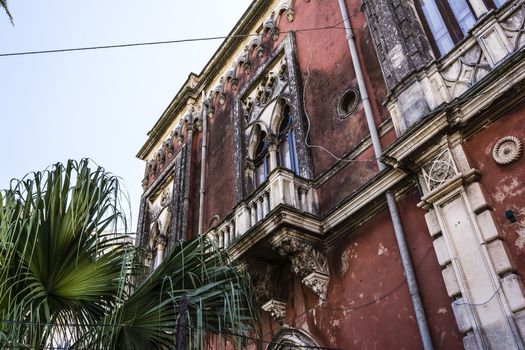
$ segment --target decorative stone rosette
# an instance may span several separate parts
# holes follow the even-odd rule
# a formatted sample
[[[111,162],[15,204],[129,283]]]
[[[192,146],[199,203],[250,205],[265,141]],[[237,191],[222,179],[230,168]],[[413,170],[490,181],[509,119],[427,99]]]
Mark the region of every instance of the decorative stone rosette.
[[[513,136],[506,136],[502,138],[494,145],[492,155],[495,162],[501,165],[506,165],[512,163],[516,161],[521,157],[523,150],[523,146],[521,141],[517,137]]]

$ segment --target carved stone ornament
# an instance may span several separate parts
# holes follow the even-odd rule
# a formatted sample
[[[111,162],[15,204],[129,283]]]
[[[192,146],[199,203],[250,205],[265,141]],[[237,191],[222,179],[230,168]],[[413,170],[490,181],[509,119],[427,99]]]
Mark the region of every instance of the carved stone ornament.
[[[446,149],[431,161],[422,167],[422,171],[427,187],[431,191],[443,184],[453,177],[458,174],[458,171],[455,164],[449,149]]]
[[[326,256],[308,243],[302,242],[296,239],[288,237],[273,243],[280,255],[289,257],[293,272],[302,279],[302,283],[313,290],[319,297],[322,303],[326,300],[326,295],[329,279],[329,270]]]
[[[280,323],[285,319],[286,315],[286,303],[284,302],[273,299],[270,299],[268,302],[263,305],[262,304],[262,309],[267,312],[269,312],[272,317],[273,318]]]
[[[303,278],[302,283],[306,286],[313,290],[319,297],[321,302],[326,301],[326,296],[328,288],[329,280],[329,276],[323,273],[313,272]]]
[[[513,136],[505,136],[496,143],[493,148],[493,157],[496,163],[502,165],[506,165],[512,163],[516,161],[521,157],[523,149],[522,143],[517,137]]]
[[[261,271],[251,271],[250,274],[252,278],[253,288],[253,294],[256,301],[262,304],[266,301],[271,298],[271,279],[270,273],[268,269]]]

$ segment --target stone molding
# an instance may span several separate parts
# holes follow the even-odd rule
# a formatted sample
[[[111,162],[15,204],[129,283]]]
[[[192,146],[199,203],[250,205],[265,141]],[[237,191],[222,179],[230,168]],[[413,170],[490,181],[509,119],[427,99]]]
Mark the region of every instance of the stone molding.
[[[512,276],[513,267],[505,249],[504,243],[500,238],[491,213],[492,207],[485,197],[478,181],[481,175],[477,170],[471,168],[457,135],[450,135],[440,150],[434,151],[435,156],[421,165],[420,180],[424,194],[418,205],[426,210],[425,218],[430,234],[434,239],[433,244],[439,265],[443,267],[442,275],[448,295],[453,298],[452,307],[459,329],[464,335],[464,344],[466,348],[494,349],[499,347],[509,349],[520,349],[523,345],[523,339],[519,336],[520,328],[516,312],[522,310],[522,300],[525,300],[522,285],[516,280],[505,276]],[[434,177],[430,176],[433,170],[438,173]]]

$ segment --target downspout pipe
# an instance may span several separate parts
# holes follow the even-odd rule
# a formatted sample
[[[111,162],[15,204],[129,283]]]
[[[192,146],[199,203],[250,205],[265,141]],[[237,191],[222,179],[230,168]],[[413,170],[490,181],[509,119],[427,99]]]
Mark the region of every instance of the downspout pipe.
[[[402,262],[403,268],[412,302],[421,339],[425,350],[433,350],[432,341],[418,286],[405,237],[394,194],[390,190],[386,192],[386,198]],[[371,106],[360,62],[349,17],[346,6],[345,0],[338,0],[339,5],[345,29],[348,44],[357,81],[360,94],[361,94],[366,118],[372,143],[373,148],[380,172],[386,169],[386,165],[379,161],[382,155],[382,149]]]
[[[204,224],[204,210],[205,188],[206,166],[207,139],[207,110],[205,104],[205,94],[203,89],[201,97],[201,109],[203,126],[202,135],[201,158],[200,183],[199,211],[198,226],[198,233],[199,235],[203,234]]]

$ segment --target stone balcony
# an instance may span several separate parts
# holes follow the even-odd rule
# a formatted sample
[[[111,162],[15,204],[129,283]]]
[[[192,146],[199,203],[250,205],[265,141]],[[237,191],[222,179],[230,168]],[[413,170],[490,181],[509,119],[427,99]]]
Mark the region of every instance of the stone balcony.
[[[272,172],[267,180],[252,194],[243,201],[237,205],[233,212],[216,227],[208,231],[206,235],[215,242],[218,248],[229,249],[234,246],[238,240],[254,229],[255,226],[269,220],[272,216],[280,210],[276,209],[281,206],[290,208],[303,213],[312,214],[317,214],[317,199],[316,190],[312,188],[308,181],[298,177],[286,169],[279,168]]]
[[[447,54],[423,68],[415,71],[398,84],[392,91],[387,102],[397,134],[401,135],[411,126],[419,121],[423,116],[456,99],[464,98],[470,89],[496,69],[502,67],[506,61],[525,46],[525,0],[509,0],[500,10],[493,10],[482,16],[466,38]]]
[[[252,277],[257,302],[279,322],[283,319],[286,311],[283,306],[287,291],[282,290],[282,278],[287,278],[285,274],[294,273],[302,283],[318,295],[320,303],[325,301],[330,276],[326,257],[320,237],[321,233],[321,222],[316,215],[318,210],[316,191],[307,180],[298,177],[286,169],[278,168],[272,172],[267,180],[252,194],[236,206],[232,213],[217,226],[206,233],[207,237],[213,241],[218,249],[227,249],[231,259],[242,260],[246,265]],[[290,265],[291,271],[284,267]]]

